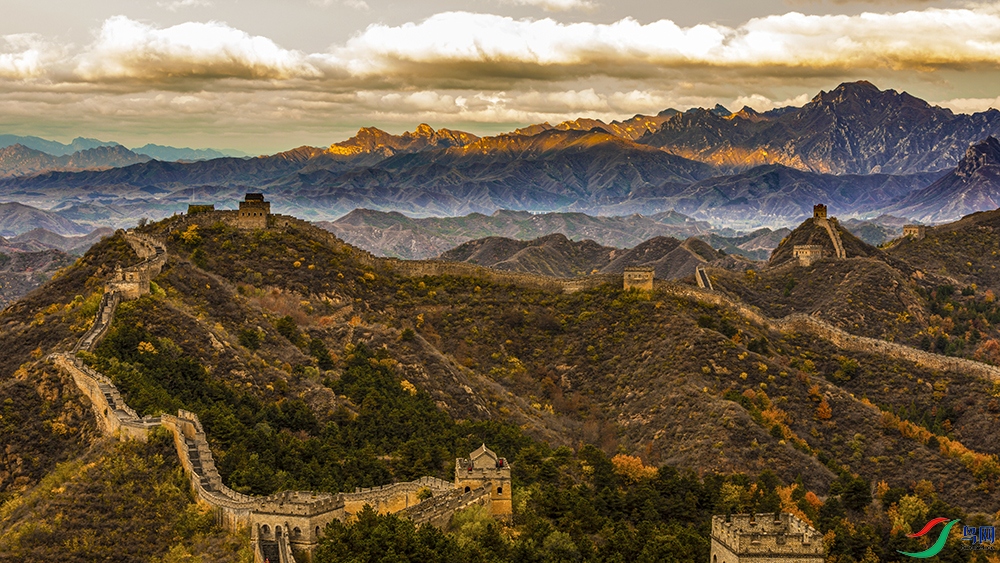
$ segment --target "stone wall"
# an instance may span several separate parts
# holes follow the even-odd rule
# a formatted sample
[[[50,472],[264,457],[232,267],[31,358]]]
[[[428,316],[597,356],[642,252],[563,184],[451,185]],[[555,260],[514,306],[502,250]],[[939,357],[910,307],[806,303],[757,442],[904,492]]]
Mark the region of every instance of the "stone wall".
[[[452,515],[457,511],[476,505],[490,507],[491,501],[490,491],[488,487],[482,487],[467,492],[458,489],[454,489],[442,495],[433,497],[418,505],[403,511],[400,516],[408,518],[417,524],[429,524],[441,528],[448,526]]]
[[[143,262],[135,266],[116,269],[105,285],[106,293],[116,293],[126,300],[136,299],[141,296],[149,293],[151,280],[159,274],[166,260],[166,250],[163,244],[146,235],[138,234],[131,231],[121,231],[124,237],[139,257],[143,258]]]
[[[240,494],[224,484],[218,471],[203,428],[197,414],[182,410],[175,415],[164,414],[158,417],[141,417],[127,405],[110,379],[84,364],[75,354],[80,351],[91,351],[109,329],[117,306],[124,300],[138,298],[142,291],[124,291],[120,284],[109,282],[92,326],[77,343],[72,354],[54,353],[48,357],[55,365],[70,375],[79,389],[89,400],[102,433],[122,439],[146,440],[150,430],[161,427],[170,432],[182,467],[188,477],[197,502],[213,510],[218,523],[228,530],[237,533],[250,533],[256,563],[263,563],[262,545],[277,546],[280,563],[294,563],[291,546],[308,552],[317,545],[323,529],[334,520],[345,521],[367,504],[384,513],[408,512],[424,505],[419,498],[421,491],[430,491],[435,502],[414,513],[423,521],[445,527],[454,511],[476,502],[489,503],[489,491],[484,488],[475,495],[455,490],[455,484],[432,477],[340,494],[288,491],[265,497]],[[141,273],[148,294],[148,283],[160,270],[167,256],[164,244],[145,235],[126,233],[126,239],[144,262],[128,270]],[[293,222],[279,216],[278,221]],[[121,283],[134,281],[126,277]]]
[[[757,325],[781,332],[798,332],[812,334],[826,340],[843,349],[866,353],[875,353],[914,363],[925,368],[943,371],[957,371],[967,373],[993,381],[1000,381],[1000,367],[990,365],[966,359],[943,356],[896,343],[851,334],[821,319],[803,314],[793,314],[780,319],[773,319],[764,315],[756,308],[731,299],[719,293],[711,293],[690,287],[657,280],[656,289],[667,294],[730,308]]]
[[[741,514],[729,516],[714,516],[712,522],[711,560],[715,563],[768,563],[776,561],[798,563],[824,563],[824,545],[822,541],[822,534],[791,514],[781,513],[776,521],[774,513],[768,514]]]
[[[343,505],[345,517],[350,519],[366,505],[370,506],[379,513],[395,513],[415,506],[423,502],[418,498],[422,490],[426,490],[432,493],[439,493],[454,490],[455,484],[432,477],[424,477],[414,481],[401,483],[395,483],[379,487],[358,489],[353,493],[344,493],[340,495],[343,500]]]

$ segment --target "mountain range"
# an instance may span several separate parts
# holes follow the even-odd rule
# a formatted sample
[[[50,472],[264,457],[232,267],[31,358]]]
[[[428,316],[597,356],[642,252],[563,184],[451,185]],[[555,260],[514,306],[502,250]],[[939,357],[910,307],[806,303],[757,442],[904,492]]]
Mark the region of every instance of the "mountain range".
[[[151,160],[148,156],[137,154],[119,145],[97,147],[83,150],[62,156],[55,156],[18,144],[0,148],[0,176],[22,176],[57,170],[67,171],[82,170],[99,170],[126,166]]]
[[[10,170],[32,170],[31,175],[0,179],[2,197],[62,212],[91,225],[132,223],[140,217],[160,218],[184,209],[188,203],[217,203],[239,197],[245,191],[264,191],[276,210],[315,220],[333,220],[358,208],[403,212],[415,217],[490,214],[502,208],[540,212],[582,212],[594,215],[651,215],[671,209],[717,226],[750,230],[763,226],[779,228],[808,218],[810,205],[824,200],[839,217],[873,218],[888,211],[911,220],[944,221],[995,206],[1000,187],[993,174],[970,172],[986,165],[984,148],[969,149],[1000,133],[1000,112],[993,110],[972,115],[956,114],[903,93],[879,89],[868,82],[854,82],[820,93],[805,106],[759,113],[747,108],[733,114],[723,107],[664,112],[610,123],[583,118],[553,126],[545,123],[490,137],[421,125],[412,132],[394,135],[369,126],[352,138],[323,148],[305,147],[258,158],[219,158],[196,162],[144,162],[107,170],[38,172],[39,165],[9,165]],[[960,167],[965,181],[944,181]]]
[[[880,89],[868,82],[863,81],[842,85],[829,92],[822,91],[801,108],[786,108],[778,112],[758,113],[748,107],[728,116],[717,111],[696,109],[670,117],[656,132],[642,137],[639,142],[688,158],[727,168],[740,170],[764,164],[779,164],[820,173],[847,174],[908,174],[949,170],[956,165],[970,145],[1000,131],[1000,112],[995,109],[970,115],[955,114],[950,110],[932,105],[906,93]]]
[[[0,203],[0,236],[11,237],[38,228],[42,228],[57,234],[67,236],[87,234],[91,230],[77,224],[57,214],[18,203]]]
[[[102,141],[90,138],[78,137],[66,144],[33,136],[22,136],[7,134],[0,134],[0,149],[14,145],[19,145],[54,156],[68,156],[74,153],[95,148],[122,146],[118,143]],[[157,160],[176,161],[186,160],[191,161],[227,157],[244,157],[248,155],[242,151],[230,149],[201,149],[181,148],[154,144],[150,143],[140,147],[135,147],[130,150],[137,154],[144,155]]]
[[[572,241],[591,241],[608,252],[635,247],[655,237],[685,238],[696,237],[729,254],[736,254],[752,260],[766,260],[782,238],[790,232],[787,228],[774,231],[766,228],[743,234],[727,229],[716,229],[709,224],[672,211],[649,216],[593,216],[580,213],[554,213],[534,214],[522,211],[501,210],[487,216],[475,213],[460,217],[424,218],[411,218],[397,212],[386,212],[358,209],[332,222],[320,221],[316,225],[335,234],[347,242],[377,255],[413,259],[428,259],[438,255],[447,256],[454,247],[490,237],[514,241],[547,240],[547,236],[557,234]],[[591,265],[581,264],[560,271],[590,272],[594,268],[603,268],[606,264],[596,263]],[[483,265],[494,264],[489,260]]]
[[[442,254],[439,260],[471,263],[500,270],[569,278],[597,274],[620,274],[628,267],[652,267],[657,278],[670,280],[693,276],[698,266],[713,266],[728,269],[744,270],[750,266],[750,261],[731,258],[715,250],[707,243],[693,236],[683,241],[670,237],[654,237],[630,249],[621,249],[602,246],[591,240],[571,241],[561,234],[554,234],[528,241],[523,241],[501,237],[489,237],[468,242]]]

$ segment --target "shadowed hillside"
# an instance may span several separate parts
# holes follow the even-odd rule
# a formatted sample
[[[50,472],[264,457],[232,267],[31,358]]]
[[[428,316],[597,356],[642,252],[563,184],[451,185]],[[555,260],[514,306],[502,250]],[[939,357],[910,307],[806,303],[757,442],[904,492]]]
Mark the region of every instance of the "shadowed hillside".
[[[768,316],[783,317],[774,284],[789,271],[796,281],[786,292],[806,303],[839,286],[849,320],[880,331],[897,305],[889,303],[874,318],[854,296],[898,283],[896,299],[915,294],[916,307],[952,304],[942,291],[925,298],[924,287],[879,256],[851,258],[855,243],[842,234],[849,258],[735,274],[711,268],[721,291],[710,295],[681,284],[661,283],[651,292],[623,291],[620,280],[562,294],[558,284],[435,265],[440,275],[411,276],[421,265],[378,260],[305,223],[285,221],[280,228],[237,230],[210,213],[164,220],[140,229],[165,241],[168,257],[148,296],[120,305],[105,339],[84,360],[112,379],[133,409],[150,414],[183,408],[198,414],[225,484],[254,495],[289,489],[348,490],[426,474],[449,477],[456,457],[487,441],[512,462],[516,518],[507,528],[482,519],[470,539],[459,541],[461,518],[452,535],[415,531],[397,519],[366,515],[354,526],[331,525],[317,553],[323,563],[364,548],[365,529],[381,538],[409,538],[464,557],[491,544],[499,561],[546,560],[558,548],[581,559],[636,557],[639,550],[652,560],[700,560],[707,557],[707,514],[737,511],[797,510],[831,538],[829,551],[860,560],[870,546],[883,556],[916,545],[888,517],[902,504],[920,501],[938,514],[960,516],[992,510],[1000,498],[1000,449],[991,432],[1000,418],[992,382],[960,370],[934,369],[872,350],[839,348],[823,337],[782,327],[730,298],[738,295]],[[116,264],[136,259],[119,235],[100,242],[73,267],[0,315],[0,345],[10,352],[0,362],[0,384],[23,379],[39,390],[48,352],[68,349],[92,319],[103,278]],[[131,462],[125,475],[147,475],[149,483],[165,482],[154,495],[137,486],[127,501],[155,504],[161,511],[127,540],[139,542],[150,526],[173,530],[184,507],[162,476],[172,469],[153,454],[149,466]],[[20,503],[44,493],[39,480],[62,460],[79,460],[88,442],[81,422],[54,443],[36,476],[5,492]],[[719,255],[702,241],[658,241],[633,252],[655,261],[679,252],[699,262]],[[210,553],[223,539],[195,524],[175,536],[185,551]],[[49,519],[53,505],[43,502],[25,510],[10,528],[20,530],[28,518]],[[102,491],[104,464],[109,455],[98,453],[92,491]],[[66,412],[86,412],[79,397],[66,385]],[[80,538],[79,520],[54,530]],[[139,448],[116,450],[124,460],[147,455]],[[38,418],[20,403],[12,402],[13,415]],[[20,549],[43,549],[18,532]],[[167,543],[148,547],[161,554]]]

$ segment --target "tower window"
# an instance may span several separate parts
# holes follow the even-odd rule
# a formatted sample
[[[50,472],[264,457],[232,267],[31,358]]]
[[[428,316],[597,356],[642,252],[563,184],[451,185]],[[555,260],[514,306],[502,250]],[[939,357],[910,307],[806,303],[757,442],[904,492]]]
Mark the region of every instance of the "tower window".
[[[503,488],[502,486],[497,488],[497,493],[498,495],[502,495],[503,493]]]

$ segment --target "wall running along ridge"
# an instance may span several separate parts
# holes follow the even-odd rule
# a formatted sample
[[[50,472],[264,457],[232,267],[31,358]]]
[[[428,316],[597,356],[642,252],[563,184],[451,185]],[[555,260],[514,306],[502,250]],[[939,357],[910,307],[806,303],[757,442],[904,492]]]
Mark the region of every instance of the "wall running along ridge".
[[[265,497],[242,495],[225,486],[216,468],[201,424],[196,414],[180,410],[176,416],[140,417],[123,402],[111,380],[84,365],[74,354],[80,350],[90,351],[106,333],[119,302],[149,293],[149,283],[166,261],[166,246],[148,236],[128,231],[124,237],[145,262],[121,271],[134,273],[131,279],[113,274],[92,327],[80,340],[71,354],[55,353],[49,359],[72,376],[82,393],[90,399],[102,432],[125,439],[145,440],[149,430],[161,426],[172,433],[178,453],[199,502],[214,508],[219,522],[231,531],[250,532],[256,561],[292,562],[291,545],[311,553],[324,527],[333,520],[348,520],[367,503],[381,512],[395,512],[418,523],[446,526],[454,511],[474,505],[491,506],[491,486],[485,485],[465,491],[446,481],[425,477],[412,482],[337,494],[302,492],[285,492]],[[963,372],[994,381],[1000,381],[1000,368],[970,360],[940,356],[900,344],[854,335],[817,318],[799,313],[772,320],[753,307],[717,293],[655,279],[655,292],[730,308],[752,322],[774,331],[810,333],[846,350],[881,354],[934,370]],[[373,270],[409,277],[452,275],[476,277],[496,283],[569,293],[592,288],[607,283],[621,283],[622,276],[604,275],[567,279],[499,271],[471,264],[436,261],[408,261],[390,258],[379,258],[344,243],[333,234],[293,217],[272,214],[267,217],[267,227],[306,231],[308,235],[354,257]],[[205,220],[238,224],[237,211],[217,211],[173,218],[167,228]],[[421,502],[416,498],[423,489],[434,496]],[[844,251],[838,237],[831,235],[839,255]]]
[[[75,346],[72,353],[55,353],[48,356],[51,362],[70,375],[81,392],[89,399],[99,427],[105,435],[126,439],[147,440],[149,431],[161,427],[171,433],[181,464],[187,475],[198,502],[214,509],[217,521],[226,529],[235,533],[250,533],[256,562],[295,563],[291,547],[302,549],[309,557],[327,524],[335,520],[346,521],[368,504],[381,513],[399,513],[419,524],[446,526],[454,511],[474,505],[490,505],[490,487],[485,485],[471,492],[458,491],[453,483],[432,477],[340,494],[287,491],[264,497],[241,494],[226,486],[221,479],[199,418],[195,413],[179,410],[176,416],[167,414],[156,417],[141,417],[125,403],[117,389],[109,378],[87,366],[76,356],[76,352],[92,350],[109,329],[117,306],[124,300],[148,294],[150,280],[158,274],[166,259],[166,249],[163,244],[145,235],[127,232],[123,235],[144,262],[125,270],[136,274],[132,280],[114,279],[108,283],[93,325]],[[433,496],[422,501],[417,497],[428,492]]]

